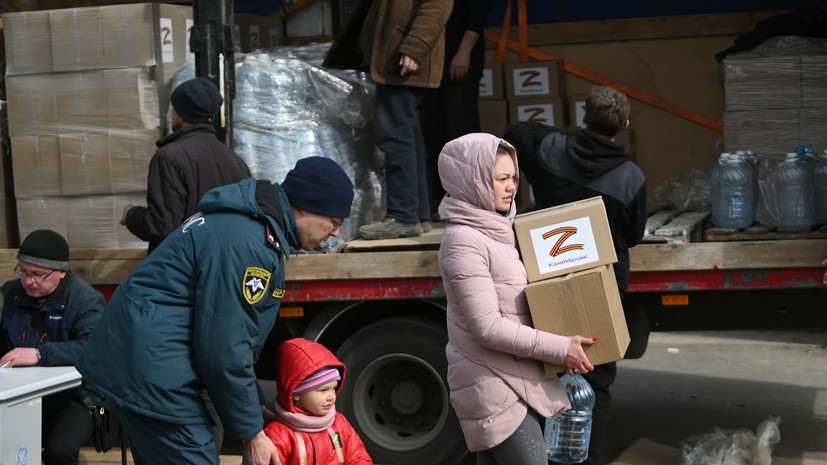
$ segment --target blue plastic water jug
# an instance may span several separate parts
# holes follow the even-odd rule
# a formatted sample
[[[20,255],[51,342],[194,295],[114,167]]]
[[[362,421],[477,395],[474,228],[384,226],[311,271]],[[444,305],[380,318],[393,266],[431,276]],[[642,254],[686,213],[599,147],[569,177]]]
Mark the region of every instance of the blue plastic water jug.
[[[775,193],[779,227],[788,228],[809,228],[816,223],[814,204],[813,174],[814,168],[797,153],[788,153],[785,161],[776,168],[772,177],[772,183]]]

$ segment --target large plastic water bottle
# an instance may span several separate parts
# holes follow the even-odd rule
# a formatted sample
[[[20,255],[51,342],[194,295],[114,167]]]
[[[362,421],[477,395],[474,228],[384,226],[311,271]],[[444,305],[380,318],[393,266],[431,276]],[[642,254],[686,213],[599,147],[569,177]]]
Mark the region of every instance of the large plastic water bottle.
[[[788,228],[809,228],[816,223],[814,206],[813,167],[797,153],[788,153],[785,161],[779,165],[773,173],[772,184],[775,190],[776,203],[778,214],[779,227]]]
[[[820,224],[827,224],[827,148],[823,153],[819,155],[819,161],[815,168],[813,184],[814,186],[814,205],[816,222]]]
[[[711,220],[713,224],[717,226],[721,223],[721,217],[723,212],[719,205],[716,202],[717,194],[719,183],[720,173],[723,167],[726,163],[731,154],[726,152],[720,154],[716,163],[711,172],[711,193],[712,197]]]
[[[803,145],[795,147],[795,153],[803,160],[814,170],[819,161],[818,155],[816,153],[812,145]]]
[[[755,192],[754,171],[752,166],[737,153],[731,155],[720,169],[717,178],[716,188],[713,192],[713,222],[717,227],[741,229],[748,227],[754,222],[756,208],[755,207],[756,197]]]
[[[562,411],[547,419],[544,433],[548,459],[563,463],[579,463],[585,461],[588,456],[593,411],[595,400],[594,392],[586,380],[579,374],[572,375],[564,374],[560,379],[564,385],[571,405],[570,409]]]

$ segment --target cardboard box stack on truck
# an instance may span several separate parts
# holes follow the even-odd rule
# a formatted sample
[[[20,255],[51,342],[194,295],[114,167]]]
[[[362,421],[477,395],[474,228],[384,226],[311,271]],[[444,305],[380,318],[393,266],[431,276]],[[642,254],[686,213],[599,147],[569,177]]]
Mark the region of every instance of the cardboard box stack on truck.
[[[128,195],[142,198],[145,171],[155,138],[166,122],[165,104],[173,73],[189,60],[186,48],[192,17],[188,7],[141,4],[5,14],[4,18],[7,67],[6,80],[13,175],[3,178],[15,188],[5,192],[17,201],[14,234],[22,236],[35,227],[50,227],[66,234],[72,246],[71,268],[102,290],[110,293],[144,257],[145,251],[117,222]],[[287,287],[279,321],[256,368],[263,381],[275,379],[275,346],[288,337],[302,336],[325,343],[348,367],[348,381],[337,404],[358,430],[377,464],[456,463],[466,452],[448,397],[445,354],[445,304],[437,257],[440,227],[418,238],[383,241],[349,241],[341,254],[296,254],[287,264]],[[702,62],[727,46],[735,34],[749,30],[758,18],[738,19],[721,15],[721,30],[696,36],[702,19],[675,21],[670,28],[641,20],[631,24],[619,21],[611,25],[629,36],[617,38],[602,24],[580,23],[576,34],[567,34],[565,24],[555,33],[542,28],[532,29],[532,48],[567,59],[542,66],[559,72],[566,84],[548,95],[555,107],[547,113],[558,121],[567,102],[586,92],[592,83],[564,65],[571,61],[681,103],[717,119],[724,109],[716,65]],[[822,261],[827,257],[827,237],[815,229],[807,234],[757,235],[745,240],[703,241],[706,212],[685,223],[660,221],[666,215],[652,216],[650,242],[631,249],[632,272],[628,298],[658,305],[684,305],[699,291],[824,290]],[[634,152],[653,189],[694,166],[712,166],[720,133],[638,100],[633,102]],[[509,119],[504,78],[492,76],[487,85],[494,87],[483,108],[484,128],[497,134]],[[17,244],[8,238],[0,254],[0,278],[13,278]],[[109,18],[131,18],[121,26],[93,29],[113,24]],[[102,44],[69,34],[109,38]],[[95,51],[66,49],[79,42]],[[514,64],[517,55],[509,53],[505,58]],[[651,30],[659,29],[663,37],[652,37]],[[48,219],[50,224],[34,223],[34,219]],[[26,216],[35,207],[42,214]],[[620,48],[613,40],[627,41]]]

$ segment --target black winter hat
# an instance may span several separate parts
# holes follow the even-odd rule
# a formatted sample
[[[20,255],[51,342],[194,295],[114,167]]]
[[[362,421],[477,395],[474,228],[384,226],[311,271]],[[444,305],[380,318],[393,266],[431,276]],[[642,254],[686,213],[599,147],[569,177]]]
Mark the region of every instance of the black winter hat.
[[[223,99],[220,94],[219,90],[213,82],[204,78],[195,78],[186,81],[177,86],[173,91],[170,97],[171,104],[173,108],[183,120],[193,123],[201,123],[208,122],[218,111],[223,103]]]
[[[46,229],[34,230],[25,238],[18,251],[17,259],[22,262],[41,267],[56,270],[67,271],[69,268],[69,247],[67,242],[63,236],[52,230]]]
[[[319,156],[313,156],[298,160],[294,168],[288,172],[281,186],[288,198],[289,203],[293,207],[321,215],[340,218],[349,218],[354,195],[353,184],[342,168],[333,160]]]

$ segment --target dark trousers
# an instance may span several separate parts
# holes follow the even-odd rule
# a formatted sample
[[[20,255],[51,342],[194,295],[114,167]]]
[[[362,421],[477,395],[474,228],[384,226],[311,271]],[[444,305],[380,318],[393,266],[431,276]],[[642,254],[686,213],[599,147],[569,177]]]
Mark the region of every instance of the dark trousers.
[[[443,80],[439,89],[425,89],[420,108],[420,120],[426,153],[430,206],[432,213],[436,211],[445,193],[439,178],[437,164],[439,154],[446,143],[466,134],[480,132],[479,95],[479,82],[482,76],[483,66],[482,60],[472,60],[468,73],[462,81]]]
[[[516,431],[497,446],[477,453],[477,465],[544,465],[548,464],[546,447],[541,426],[542,418],[535,412],[529,408],[528,412]]]
[[[91,437],[93,428],[91,416],[87,408],[74,404],[68,404],[65,396],[58,395],[56,399],[52,396],[48,396],[43,399],[42,430],[43,449],[42,456],[42,462],[47,465],[77,465],[79,461],[79,450]]]
[[[419,122],[419,107],[424,89],[405,86],[385,85],[376,83],[376,103],[375,128],[378,148],[385,153],[386,216],[404,223],[414,224],[422,220],[430,219],[425,150]]]
[[[125,409],[121,409],[120,413],[122,425],[129,442],[135,465],[177,464],[198,465],[219,465],[219,455],[214,439],[211,425],[205,423],[187,425],[170,423],[135,413]]]

